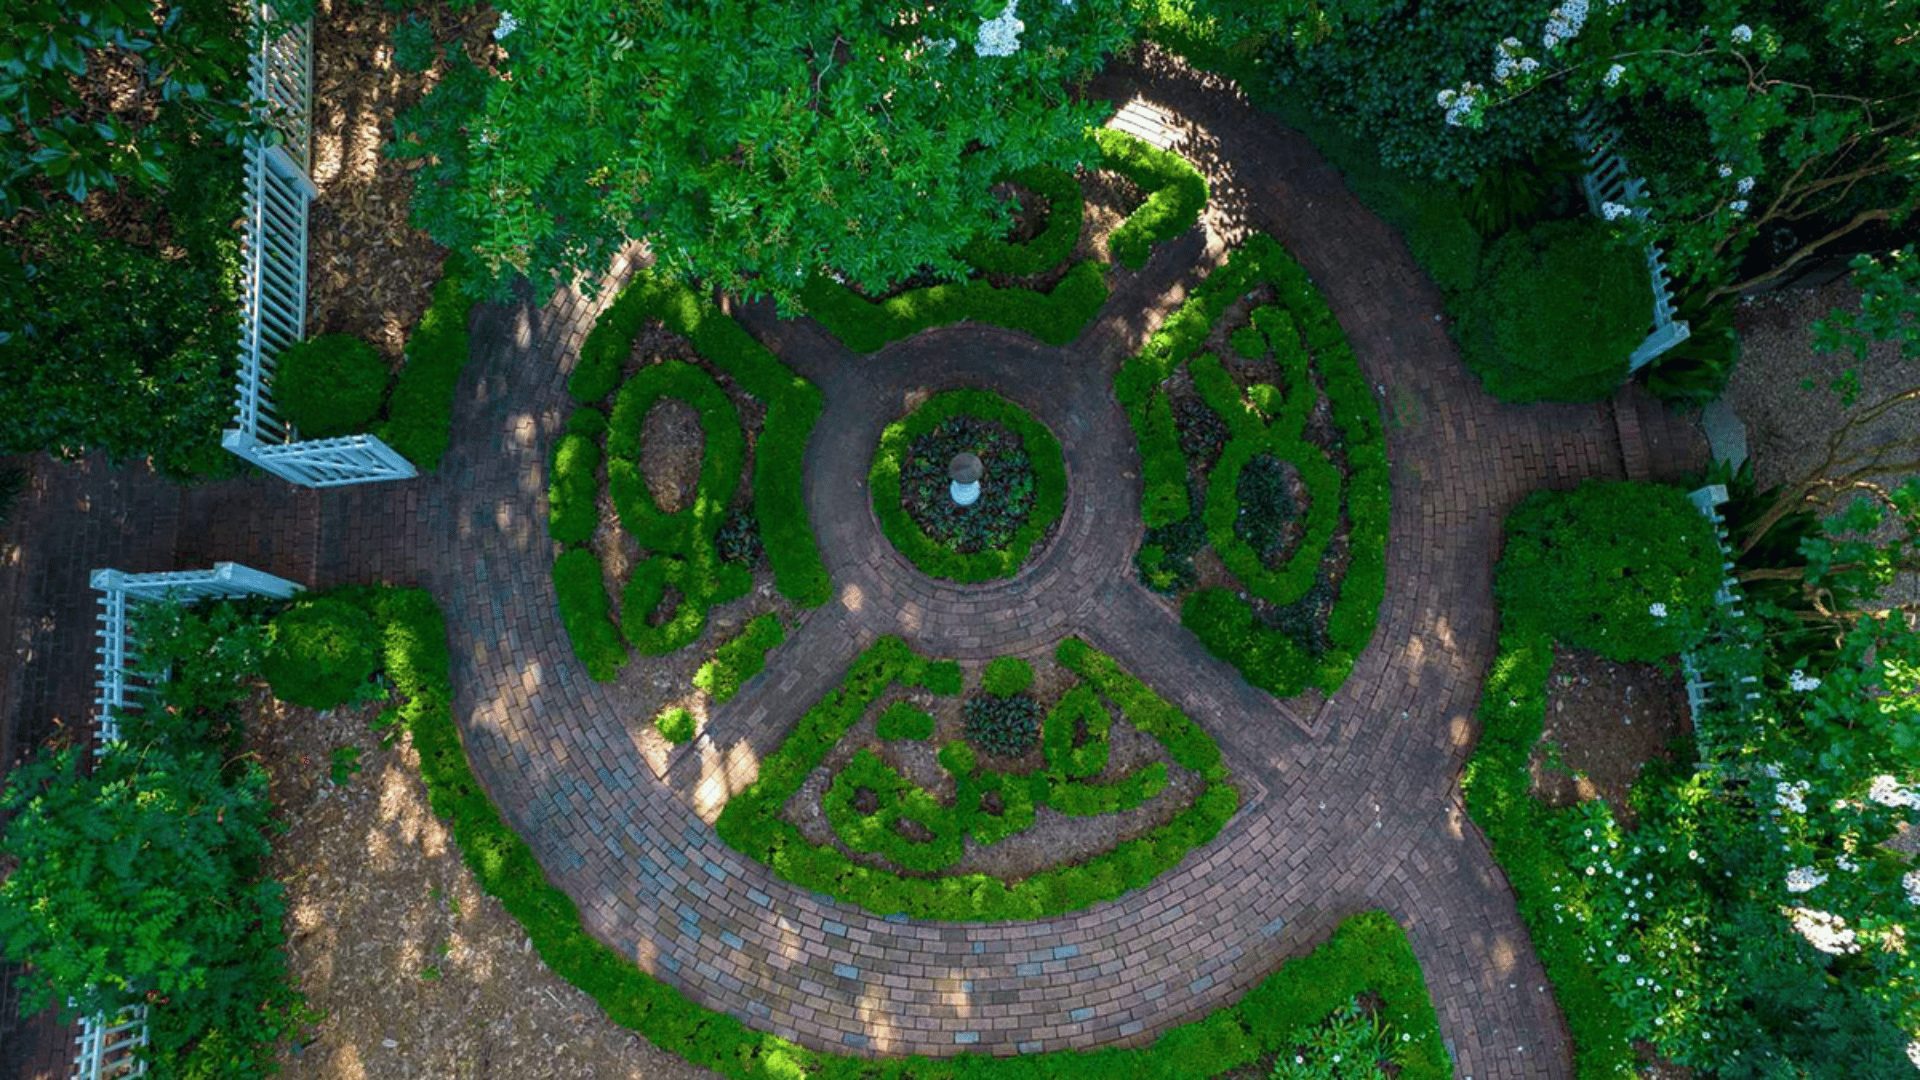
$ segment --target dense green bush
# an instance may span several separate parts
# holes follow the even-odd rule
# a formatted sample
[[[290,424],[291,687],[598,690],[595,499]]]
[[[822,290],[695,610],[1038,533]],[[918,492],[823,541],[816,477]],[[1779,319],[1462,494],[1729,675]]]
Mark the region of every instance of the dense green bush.
[[[328,334],[297,342],[279,353],[272,381],[274,402],[283,419],[297,428],[302,438],[329,438],[365,432],[382,405],[390,376],[385,363],[371,345],[350,335]]]
[[[980,322],[1025,332],[1047,344],[1059,346],[1072,342],[1100,311],[1109,293],[1102,265],[1090,260],[1077,264],[1046,294],[1023,288],[998,288],[981,279],[945,283],[911,290],[875,303],[825,277],[812,278],[802,289],[801,298],[806,314],[821,323],[851,350],[866,354],[926,329],[966,321]]]
[[[598,473],[602,457],[600,445],[590,436],[566,433],[555,444],[549,489],[549,532],[552,538],[564,544],[581,544],[589,541],[599,523],[598,497],[599,485]]]
[[[1699,640],[1721,581],[1721,555],[1711,525],[1678,489],[1658,485],[1589,480],[1572,492],[1535,491],[1506,518],[1507,542],[1494,589],[1503,612],[1532,621],[1540,630],[1570,646],[1590,650],[1617,661],[1655,661],[1676,655]]]
[[[272,645],[261,668],[276,697],[291,704],[327,710],[347,702],[366,682],[377,664],[372,645],[373,626],[367,614],[352,606],[322,597],[298,602],[271,622]]]
[[[1026,694],[1003,695],[986,693],[969,697],[964,706],[964,728],[968,741],[984,752],[1001,757],[1019,757],[1037,742],[1040,728],[1038,703]]]
[[[923,710],[907,702],[901,701],[890,706],[883,712],[876,725],[877,735],[884,740],[922,740],[930,737],[936,728],[933,717]]]
[[[809,710],[778,750],[763,759],[757,781],[730,799],[715,827],[723,840],[791,881],[882,913],[904,912],[920,917],[975,921],[1032,917],[1085,907],[1141,886],[1215,835],[1239,806],[1217,746],[1205,732],[1102,654],[1074,638],[1060,644],[1055,658],[1119,708],[1129,724],[1164,746],[1175,764],[1199,773],[1206,784],[1193,803],[1163,826],[1079,865],[1043,871],[1012,885],[981,873],[922,880],[854,863],[835,847],[808,843],[780,811],[837,742],[887,688],[897,683],[947,695],[961,691],[958,665],[923,661],[896,638],[882,638],[856,661],[839,688]],[[959,791],[949,832],[971,830],[980,843],[992,842],[1016,828],[1025,801],[1051,801],[1068,778],[1037,773],[1027,780],[980,771],[971,749],[961,742],[943,749],[942,762],[955,776]],[[1128,777],[1110,793],[1085,796],[1117,804],[1154,786],[1153,780]],[[988,793],[999,794],[1009,811],[999,818],[980,809]]]
[[[830,596],[830,584],[816,544],[804,501],[803,460],[812,429],[823,404],[818,389],[785,366],[733,319],[683,285],[642,272],[602,314],[582,345],[579,362],[568,383],[570,395],[585,404],[599,403],[617,388],[623,367],[638,333],[648,319],[659,318],[669,330],[690,339],[699,355],[732,377],[743,389],[768,407],[754,453],[754,511],[780,593],[804,607],[818,606]]]
[[[1109,236],[1108,249],[1119,264],[1137,270],[1144,266],[1154,245],[1181,235],[1194,226],[1209,197],[1205,179],[1180,155],[1159,149],[1130,134],[1106,127],[1094,132],[1102,152],[1102,167],[1125,175],[1147,192],[1147,199]]]
[[[948,1070],[952,1080],[1030,1080],[1037,1069],[1052,1080],[1145,1080],[1173,1075],[1211,1075],[1252,1062],[1362,992],[1380,996],[1384,1017],[1411,1038],[1402,1043],[1403,1080],[1447,1080],[1452,1073],[1421,971],[1403,932],[1386,913],[1366,912],[1347,918],[1324,945],[1271,974],[1237,1003],[1198,1022],[1166,1031],[1150,1048],[982,1058],[962,1054],[933,1066],[924,1058],[876,1060],[820,1054],[698,1006],[586,932],[574,902],[548,880],[526,843],[509,829],[472,771],[453,720],[445,626],[429,595],[420,591],[380,590],[368,601],[382,627],[386,667],[406,700],[394,713],[411,731],[434,812],[451,823],[454,839],[481,886],[521,924],[548,967],[599,1003],[610,1018],[666,1050],[737,1080],[914,1080],[930,1067]],[[1077,641],[1062,647],[1087,675],[1142,710],[1152,693]],[[961,675],[957,665],[916,662],[918,683],[937,693],[958,693]],[[1207,765],[1197,728],[1189,736],[1170,723],[1155,728],[1182,748],[1175,756],[1190,767]],[[870,700],[882,671],[857,662],[846,687]],[[763,762],[760,782],[803,764],[784,759],[784,749]],[[896,639],[882,639],[883,659],[897,664],[910,655]]]
[[[21,986],[28,1010],[55,1004],[64,1012],[115,1017],[130,1006],[165,1003],[149,1012],[145,1055],[153,1075],[245,1080],[271,1073],[277,1044],[302,1020],[301,1000],[285,969],[282,888],[263,873],[274,830],[266,771],[241,749],[240,705],[268,650],[259,606],[207,601],[193,607],[151,604],[137,616],[134,636],[143,649],[138,667],[150,686],[145,709],[121,714],[121,742],[83,769],[84,750],[69,748],[17,766],[0,805],[8,814],[3,847],[15,864],[0,889],[0,935],[9,959],[27,962]]]
[[[1163,394],[1153,395],[1139,441],[1143,481],[1143,518],[1150,529],[1172,524],[1188,517],[1191,512],[1188,496],[1187,459],[1182,450],[1169,399]]]
[[[720,646],[712,659],[698,669],[693,680],[695,686],[711,694],[715,701],[722,703],[730,700],[744,683],[765,668],[765,653],[784,642],[785,632],[778,616],[770,613],[758,616],[749,622],[740,634]]]
[[[975,582],[1013,575],[1025,562],[1032,549],[1064,511],[1066,482],[1062,449],[1056,437],[1026,411],[997,394],[984,390],[958,389],[933,395],[906,417],[884,428],[868,477],[875,512],[887,539],[923,573],[960,582]],[[902,505],[901,474],[913,441],[953,417],[961,416],[996,422],[1008,429],[1020,440],[1035,476],[1034,504],[1025,522],[1004,546],[971,553],[956,552],[927,536]]]
[[[618,627],[611,620],[611,607],[603,584],[600,560],[590,549],[572,547],[556,558],[553,574],[558,606],[572,648],[592,678],[598,681],[612,681],[627,660],[628,652]]]
[[[453,402],[458,380],[470,356],[468,321],[472,305],[464,290],[465,276],[456,258],[444,263],[441,280],[434,286],[429,306],[410,333],[404,346],[405,363],[393,386],[386,417],[372,429],[389,446],[423,470],[436,470],[450,443]]]
[[[1465,297],[1463,314],[1455,328],[1464,361],[1492,395],[1513,402],[1598,400],[1609,396],[1626,379],[1629,356],[1651,328],[1652,310],[1644,259],[1618,242],[1597,218],[1551,223],[1501,237],[1488,250],[1477,287]]]
[[[654,723],[661,736],[673,744],[681,744],[691,740],[695,733],[696,725],[692,712],[683,707],[673,707],[664,710],[655,717]]]
[[[1045,273],[1070,257],[1079,238],[1084,218],[1084,201],[1078,181],[1072,174],[1059,169],[1036,167],[1015,172],[1008,180],[1047,201],[1045,223],[1039,235],[1021,244],[995,237],[977,237],[961,249],[961,257],[979,271],[1017,277]]]
[[[1182,621],[1213,653],[1234,664],[1252,684],[1286,697],[1315,684],[1329,693],[1341,685],[1372,635],[1384,593],[1390,481],[1377,404],[1327,304],[1302,271],[1270,237],[1256,233],[1196,289],[1116,376],[1116,389],[1142,449],[1144,474],[1165,492],[1192,465],[1206,480],[1181,500],[1197,515],[1178,520],[1146,519],[1149,529],[1135,561],[1145,583],[1160,592],[1178,593],[1195,583],[1192,555],[1209,542],[1247,591],[1270,604],[1292,605],[1321,584],[1322,556],[1344,517],[1348,530],[1349,565],[1326,617],[1325,642],[1300,640],[1260,618],[1246,597],[1224,589],[1194,590],[1182,603]],[[1293,463],[1311,491],[1304,537],[1284,566],[1270,570],[1262,553],[1243,538],[1239,479],[1249,463],[1262,455]],[[1279,373],[1279,385],[1258,382],[1242,392],[1218,359],[1199,350],[1229,305],[1264,283],[1276,298],[1251,312],[1250,322]],[[1315,396],[1309,372],[1315,370],[1347,461],[1346,482],[1322,451],[1303,440],[1302,431]],[[1162,385],[1185,364],[1201,400],[1193,422],[1171,438],[1166,427],[1174,415]],[[1142,509],[1176,506],[1171,498],[1149,497]],[[1221,429],[1210,437],[1202,426]]]
[[[1034,675],[1031,665],[1018,657],[999,657],[989,662],[982,675],[981,687],[984,692],[995,695],[1010,695],[1025,692],[1033,685]]]

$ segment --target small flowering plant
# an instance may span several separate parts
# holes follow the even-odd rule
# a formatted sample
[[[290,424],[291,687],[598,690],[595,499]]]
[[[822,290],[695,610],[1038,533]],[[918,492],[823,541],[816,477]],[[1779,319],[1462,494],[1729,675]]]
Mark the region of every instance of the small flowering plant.
[[[1290,1040],[1292,1047],[1282,1049],[1277,1058],[1272,1076],[1276,1080],[1374,1080],[1387,1077],[1383,1065],[1398,1064],[1397,1049],[1398,1041],[1384,1021],[1367,1013],[1355,998],[1332,1014],[1321,1025],[1297,1031]]]

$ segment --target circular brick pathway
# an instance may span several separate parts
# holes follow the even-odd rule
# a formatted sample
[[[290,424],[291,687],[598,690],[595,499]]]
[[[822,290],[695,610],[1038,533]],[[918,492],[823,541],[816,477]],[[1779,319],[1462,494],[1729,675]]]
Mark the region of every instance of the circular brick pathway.
[[[976,326],[931,332],[864,358],[849,354],[811,323],[780,323],[762,306],[738,313],[776,352],[821,385],[829,402],[808,452],[808,502],[837,590],[695,742],[669,755],[641,733],[647,661],[637,658],[615,685],[592,684],[573,660],[556,613],[545,524],[546,457],[569,408],[563,381],[606,295],[488,311],[477,318],[476,359],[461,386],[453,450],[441,472],[408,485],[328,491],[321,496],[317,584],[378,580],[427,585],[447,611],[455,653],[456,706],[477,773],[596,934],[697,1001],[809,1046],[841,1052],[934,1055],[1135,1045],[1230,1002],[1358,909],[1385,907],[1410,933],[1461,1077],[1571,1077],[1565,1032],[1503,877],[1459,804],[1457,778],[1476,731],[1471,715],[1494,642],[1491,573],[1502,515],[1529,489],[1621,474],[1614,428],[1602,406],[1500,406],[1478,391],[1439,323],[1440,299],[1393,232],[1361,208],[1307,143],[1214,81],[1148,52],[1145,66],[1108,73],[1093,89],[1117,102],[1144,100],[1169,119],[1160,134],[1205,170],[1215,194],[1202,230],[1164,246],[1141,273],[1122,272],[1101,321],[1070,348],[1048,349],[1014,333]],[[708,823],[795,719],[878,633],[898,633],[925,652],[966,658],[1045,650],[1065,634],[1082,634],[1201,722],[1223,746],[1243,794],[1243,808],[1215,841],[1145,888],[1089,910],[1035,922],[965,925],[882,918],[791,886],[719,843]],[[1249,687],[1183,631],[1168,604],[1134,584],[1128,563],[1139,536],[1137,465],[1110,385],[1114,370],[1240,236],[1259,229],[1276,235],[1326,292],[1387,412],[1394,485],[1387,599],[1373,643],[1334,698],[1292,709]],[[1058,539],[1011,581],[962,588],[920,576],[880,539],[864,489],[870,448],[915,391],[987,384],[1037,413],[1064,442],[1073,489]]]

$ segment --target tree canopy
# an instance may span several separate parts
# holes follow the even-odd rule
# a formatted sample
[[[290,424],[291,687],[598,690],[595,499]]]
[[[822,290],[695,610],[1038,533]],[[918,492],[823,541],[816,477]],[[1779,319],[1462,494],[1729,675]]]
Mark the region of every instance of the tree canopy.
[[[507,56],[487,72],[457,56],[442,86],[398,126],[397,154],[433,159],[417,174],[414,219],[440,242],[475,254],[498,290],[522,274],[544,293],[552,282],[599,273],[627,241],[644,237],[662,264],[747,296],[771,295],[789,304],[808,275],[828,270],[866,288],[883,288],[926,267],[951,278],[962,272],[953,250],[1007,214],[989,188],[1004,172],[1039,164],[1070,168],[1097,154],[1084,129],[1100,120],[1098,105],[1071,101],[1068,83],[1097,69],[1107,53],[1131,40],[1131,16],[1124,0],[994,0],[912,6],[877,0],[687,0],[609,6],[574,0],[526,0],[495,30]]]

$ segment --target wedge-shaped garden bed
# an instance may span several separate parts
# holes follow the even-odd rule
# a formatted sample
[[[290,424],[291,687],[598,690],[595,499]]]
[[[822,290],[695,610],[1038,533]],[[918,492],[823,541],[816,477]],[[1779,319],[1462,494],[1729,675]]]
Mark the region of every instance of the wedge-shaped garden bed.
[[[1255,685],[1286,697],[1313,686],[1330,693],[1341,685],[1372,635],[1384,589],[1390,478],[1377,406],[1333,313],[1302,270],[1270,236],[1254,235],[1202,284],[1117,376],[1117,390],[1138,438],[1144,478],[1143,513],[1148,530],[1135,564],[1145,585],[1181,600],[1183,623]]]
[[[684,286],[641,274],[602,315],[584,344],[568,390],[580,403],[556,445],[549,492],[549,534],[564,545],[554,570],[561,615],[576,652],[594,679],[611,680],[632,649],[648,654],[671,653],[701,636],[711,607],[749,593],[761,549],[782,594],[800,606],[816,606],[828,598],[829,585],[803,501],[802,460],[822,400],[817,388],[787,368],[734,321]],[[643,465],[648,415],[668,398],[696,412],[701,438],[697,483],[687,503],[668,512],[652,496]],[[627,372],[637,336],[650,325],[680,337],[692,348],[694,359],[654,358]],[[617,550],[603,528],[602,485],[636,554]],[[605,581],[623,576],[617,624]],[[765,406],[757,424],[745,419],[741,404]]]
[[[967,280],[910,289],[885,298],[871,299],[826,277],[815,277],[802,289],[805,311],[857,352],[868,353],[927,329],[969,320],[1023,331],[1052,346],[1073,342],[1098,313],[1108,297],[1107,265],[1095,258],[1084,259],[1043,288],[989,282],[987,274],[1022,278],[1046,276],[1072,257],[1084,218],[1084,201],[1076,178],[1057,170],[1033,169],[1014,174],[1008,180],[1045,200],[1048,208],[1044,222],[1031,239],[976,238],[959,252],[976,274]],[[1143,267],[1154,246],[1188,231],[1197,221],[1209,194],[1204,178],[1183,158],[1119,131],[1102,128],[1094,133],[1103,155],[1100,167],[1123,175],[1142,190],[1146,197],[1108,237],[1106,249],[1114,260],[1131,269]]]
[[[726,842],[792,881],[884,914],[900,913],[949,920],[1030,918],[1087,907],[1143,885],[1213,838],[1239,805],[1213,738],[1107,657],[1075,638],[1061,643],[1054,658],[1071,684],[1041,699],[1027,693],[1033,675],[1021,661],[997,660],[962,711],[951,708],[964,687],[958,665],[919,657],[897,638],[882,638],[857,660],[840,686],[803,716],[782,747],[762,762],[758,780],[728,803],[715,828]],[[1163,821],[1106,850],[1086,851],[1071,865],[1043,868],[1016,880],[964,869],[968,860],[992,862],[982,851],[1032,828],[1042,811],[1058,821],[1141,809],[1176,782],[1188,801],[1158,806]],[[1120,722],[1153,743],[1152,761],[1139,755],[1126,767],[1109,761],[1110,738]],[[828,779],[819,813],[810,818],[799,794],[810,778]],[[942,711],[949,718],[950,739],[939,736],[930,715]],[[964,712],[964,726],[957,730],[951,718]]]

